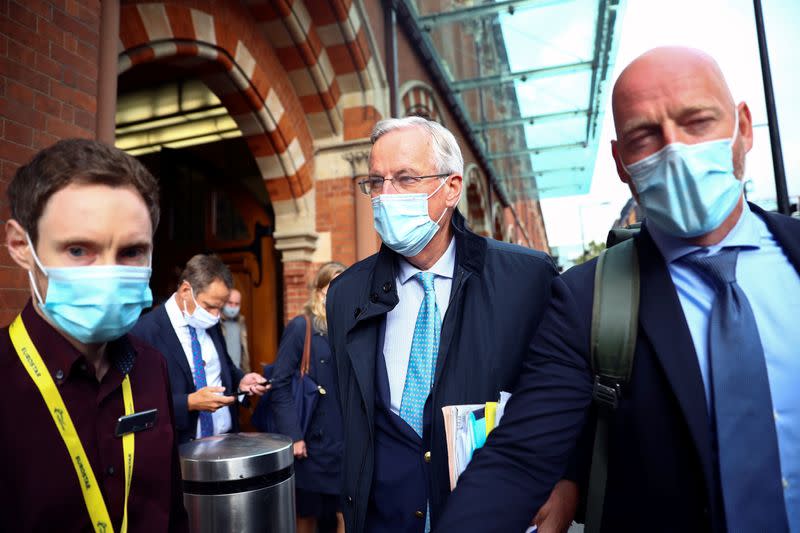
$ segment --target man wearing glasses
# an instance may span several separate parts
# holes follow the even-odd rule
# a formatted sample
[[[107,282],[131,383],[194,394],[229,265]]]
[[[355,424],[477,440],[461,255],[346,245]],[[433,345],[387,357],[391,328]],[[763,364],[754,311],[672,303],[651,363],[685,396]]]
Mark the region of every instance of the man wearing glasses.
[[[556,271],[549,257],[540,252],[484,238],[471,232],[456,207],[462,191],[463,156],[453,135],[440,124],[418,117],[380,121],[373,131],[368,176],[359,183],[363,193],[371,197],[375,228],[384,243],[379,253],[351,267],[331,284],[327,300],[330,341],[338,369],[345,438],[343,461],[343,508],[347,532],[427,532],[435,524],[450,491],[445,434],[442,411],[443,406],[496,401],[500,391],[513,391],[530,338],[537,326],[549,297],[549,287]],[[536,517],[542,531],[564,531],[574,515],[577,493],[574,482],[561,482]]]

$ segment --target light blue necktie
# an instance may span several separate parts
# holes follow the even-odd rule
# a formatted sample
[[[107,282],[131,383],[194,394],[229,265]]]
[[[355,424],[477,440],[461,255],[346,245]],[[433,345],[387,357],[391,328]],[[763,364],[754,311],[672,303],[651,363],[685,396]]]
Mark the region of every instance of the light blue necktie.
[[[684,260],[709,279],[716,291],[716,297],[712,305],[708,335],[712,391],[712,408],[716,425],[720,475],[726,521],[728,531],[784,533],[789,531],[782,485],[778,445],[765,358],[755,318],[746,295],[736,281],[736,265],[739,249],[726,249],[713,256],[687,256]]]
[[[414,277],[423,285],[424,295],[418,314],[414,330],[411,349],[400,409],[400,415],[421,437],[423,432],[423,414],[424,406],[433,383],[435,365],[438,352],[441,326],[441,320],[436,301],[436,296],[434,288],[434,274],[429,272],[419,272]]]
[[[200,389],[207,386],[207,380],[205,370],[205,363],[202,357],[202,353],[196,330],[192,326],[188,326],[190,334],[194,369],[194,374],[193,374],[196,390]],[[206,437],[214,434],[212,413],[207,411],[200,411],[199,415],[201,430],[201,437]]]

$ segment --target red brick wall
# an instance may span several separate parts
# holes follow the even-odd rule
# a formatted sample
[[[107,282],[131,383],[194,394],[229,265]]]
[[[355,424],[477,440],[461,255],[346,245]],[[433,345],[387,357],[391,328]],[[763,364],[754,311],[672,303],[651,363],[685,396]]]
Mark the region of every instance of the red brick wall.
[[[315,183],[316,191],[316,204],[317,212],[316,226],[318,232],[331,232],[331,242],[332,260],[341,262],[347,266],[352,265],[356,260],[356,231],[354,186],[352,177],[342,177],[344,178],[320,180]]]
[[[303,306],[308,298],[309,292],[309,286],[318,266],[308,261],[289,261],[283,263],[283,280],[284,292],[283,296],[284,314],[284,322],[286,323],[294,317],[301,313]]]
[[[88,0],[0,0],[0,217],[4,220],[10,215],[4,191],[16,169],[27,161],[39,150],[63,138],[74,137],[95,137],[97,60],[100,2]],[[30,295],[26,274],[13,264],[4,246],[0,248],[0,324],[8,324]]]

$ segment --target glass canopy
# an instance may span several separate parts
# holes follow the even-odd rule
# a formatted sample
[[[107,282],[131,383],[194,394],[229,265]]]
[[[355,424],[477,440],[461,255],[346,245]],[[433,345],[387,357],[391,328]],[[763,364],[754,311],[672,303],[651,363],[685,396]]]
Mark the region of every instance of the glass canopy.
[[[589,193],[606,97],[618,40],[618,21],[623,0],[403,0],[411,13],[425,47],[430,49],[457,106],[465,119],[494,179],[511,202],[525,198],[545,198]]]

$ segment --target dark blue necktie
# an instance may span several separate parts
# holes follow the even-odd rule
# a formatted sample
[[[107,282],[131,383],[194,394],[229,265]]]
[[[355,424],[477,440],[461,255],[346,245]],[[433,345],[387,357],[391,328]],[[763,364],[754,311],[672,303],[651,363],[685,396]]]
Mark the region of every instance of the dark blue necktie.
[[[710,315],[708,339],[713,406],[724,507],[728,531],[784,533],[789,531],[783,492],[778,445],[765,358],[754,315],[746,296],[736,281],[736,265],[739,249],[726,249],[715,255],[703,257],[689,255],[685,260],[710,281],[716,292]]]
[[[194,369],[194,378],[196,390],[200,389],[207,386],[207,380],[205,370],[205,364],[202,357],[202,353],[196,330],[192,326],[188,326],[190,334]],[[201,437],[206,437],[214,434],[212,413],[207,411],[200,411],[199,416],[201,431]]]

